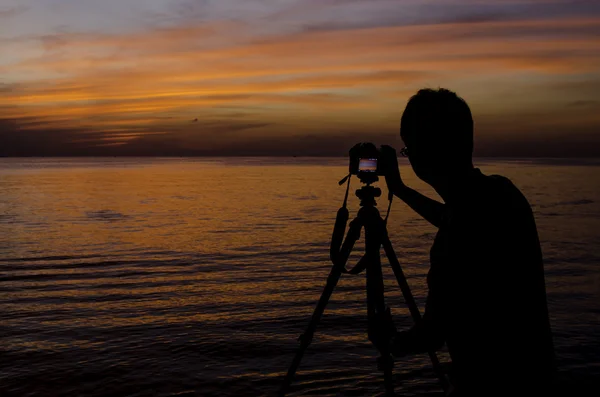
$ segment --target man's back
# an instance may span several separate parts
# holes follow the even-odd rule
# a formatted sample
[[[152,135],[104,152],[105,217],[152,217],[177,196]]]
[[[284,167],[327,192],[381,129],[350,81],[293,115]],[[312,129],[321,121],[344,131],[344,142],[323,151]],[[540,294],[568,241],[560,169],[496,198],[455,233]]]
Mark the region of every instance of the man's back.
[[[508,179],[498,176],[485,176],[475,169],[472,174],[454,193],[452,201],[446,204],[446,213],[431,251],[431,270],[428,278],[430,293],[426,317],[434,315],[449,349],[453,363],[454,380],[459,387],[492,388],[523,383],[535,386],[546,384],[553,368],[553,347],[547,308],[542,257],[535,223],[529,202]]]

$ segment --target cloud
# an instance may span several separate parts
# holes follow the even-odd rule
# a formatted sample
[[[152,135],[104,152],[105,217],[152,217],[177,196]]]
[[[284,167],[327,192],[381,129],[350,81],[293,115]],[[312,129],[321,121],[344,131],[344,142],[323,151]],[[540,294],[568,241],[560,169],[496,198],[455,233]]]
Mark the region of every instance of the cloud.
[[[19,127],[19,120],[0,119],[0,156],[52,156],[71,155],[80,151],[84,146],[72,142],[83,137],[91,137],[88,132],[77,130],[56,130],[49,128],[43,127],[43,129],[23,132]],[[100,140],[103,136],[103,133],[94,133],[96,139]]]
[[[600,100],[576,100],[578,101],[569,102],[567,105],[568,107],[583,108],[592,108],[592,107],[600,109]]]
[[[225,120],[215,123],[209,122],[196,129],[186,128],[178,131],[111,134],[100,131],[53,129],[46,128],[22,131],[15,130],[15,124],[7,125],[6,120],[0,120],[0,156],[67,156],[74,155],[97,156],[197,156],[201,155],[222,156],[291,156],[295,155],[316,156],[346,156],[349,148],[357,142],[371,141],[377,144],[401,145],[396,131],[374,132],[366,128],[350,128],[328,132],[290,133],[286,126],[236,123]],[[476,134],[476,156],[539,157],[600,157],[600,138],[598,134],[599,122],[594,128],[580,129],[569,134],[547,133],[542,136],[535,134]],[[263,133],[265,127],[271,128],[270,133]]]
[[[28,7],[23,5],[19,5],[19,6],[10,7],[6,7],[0,8],[0,20],[5,19],[12,18],[25,12],[28,10]]]
[[[558,1],[496,1],[492,0],[480,1],[462,1],[442,0],[427,1],[421,0],[385,1],[303,1],[293,2],[286,8],[280,9],[270,17],[293,26],[297,25],[307,31],[351,30],[368,28],[429,25],[478,22],[495,22],[538,19],[543,20],[576,17],[598,14],[600,6],[589,1],[564,2]]]

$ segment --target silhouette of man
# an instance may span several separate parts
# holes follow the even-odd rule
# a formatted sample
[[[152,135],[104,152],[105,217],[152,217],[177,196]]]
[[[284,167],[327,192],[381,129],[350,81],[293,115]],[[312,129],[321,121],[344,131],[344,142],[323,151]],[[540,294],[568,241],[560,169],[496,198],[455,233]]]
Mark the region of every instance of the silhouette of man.
[[[427,197],[406,186],[401,179],[395,150],[388,146],[382,148],[382,160],[387,164],[386,181],[389,189],[425,219],[439,229],[430,253],[430,270],[427,277],[429,291],[422,321],[409,330],[397,333],[391,342],[391,351],[395,357],[439,349],[446,343],[452,362],[451,377],[456,396],[541,395],[547,390],[554,372],[554,351],[547,307],[542,255],[532,210],[527,200],[508,178],[496,175],[485,175],[472,164],[473,138],[473,122],[470,110],[465,101],[449,90],[422,89],[409,100],[401,120],[401,136],[406,146],[401,153],[407,156],[417,176],[433,187],[443,200],[443,204]]]

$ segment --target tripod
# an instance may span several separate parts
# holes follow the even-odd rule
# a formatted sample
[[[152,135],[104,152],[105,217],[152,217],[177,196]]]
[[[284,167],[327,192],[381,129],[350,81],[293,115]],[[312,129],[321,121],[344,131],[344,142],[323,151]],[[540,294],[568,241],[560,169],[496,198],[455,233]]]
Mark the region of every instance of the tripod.
[[[389,239],[385,220],[381,218],[375,199],[381,195],[381,190],[370,185],[371,180],[355,193],[361,201],[360,208],[355,219],[351,221],[347,236],[344,241],[344,235],[349,215],[346,207],[350,183],[350,176],[340,182],[341,184],[348,180],[348,184],[343,206],[338,210],[330,248],[330,257],[333,263],[326,285],[305,332],[299,338],[300,346],[286,375],[278,395],[282,397],[287,393],[304,353],[312,341],[314,333],[331,295],[342,273],[358,274],[366,269],[366,281],[368,328],[368,337],[379,351],[378,368],[383,370],[386,394],[394,397],[393,374],[393,360],[386,342],[396,333],[389,308],[385,306],[383,280],[380,255],[380,250],[382,246],[389,261],[413,320],[417,323],[421,318],[420,312],[413,297],[402,269]],[[353,269],[347,271],[345,267],[355,243],[359,238],[363,227],[365,231],[365,254]],[[444,391],[448,391],[449,385],[434,351],[427,352]],[[392,197],[390,194],[390,208]]]

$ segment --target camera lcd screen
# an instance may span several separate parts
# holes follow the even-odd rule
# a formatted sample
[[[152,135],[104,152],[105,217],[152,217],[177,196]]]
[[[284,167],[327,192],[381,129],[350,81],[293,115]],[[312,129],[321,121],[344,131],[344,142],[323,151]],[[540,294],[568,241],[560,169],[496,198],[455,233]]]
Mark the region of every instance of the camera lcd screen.
[[[377,172],[377,159],[375,158],[360,158],[359,161],[358,171],[361,172]]]

